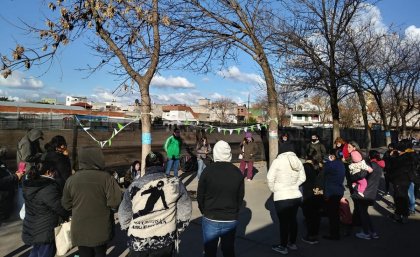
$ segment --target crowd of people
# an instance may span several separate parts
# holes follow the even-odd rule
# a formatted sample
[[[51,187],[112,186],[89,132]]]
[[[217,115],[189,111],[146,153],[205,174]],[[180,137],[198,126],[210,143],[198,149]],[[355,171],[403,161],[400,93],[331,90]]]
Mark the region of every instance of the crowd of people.
[[[134,161],[126,173],[122,184],[105,170],[105,159],[99,147],[80,147],[77,154],[78,158],[77,167],[72,168],[65,138],[57,134],[42,148],[43,133],[38,129],[32,129],[19,141],[17,151],[17,172],[10,172],[4,163],[0,161],[0,217],[3,221],[9,217],[18,183],[20,183],[24,200],[22,238],[25,244],[33,246],[30,256],[54,256],[56,252],[54,228],[71,218],[71,236],[73,245],[78,247],[79,256],[106,256],[107,245],[114,237],[114,219],[116,214],[121,228],[128,235],[129,256],[171,256],[179,248],[179,236],[189,224],[192,213],[192,203],[185,186],[178,176],[181,151],[184,144],[179,130],[175,129],[163,146],[167,158],[158,152],[151,152],[146,156],[144,173],[142,175],[140,161]],[[318,135],[313,134],[305,152],[305,162],[298,157],[288,134],[284,132],[280,137],[278,155],[267,170],[267,187],[273,194],[272,198],[279,223],[279,242],[272,246],[273,251],[283,254],[297,250],[298,224],[297,214],[300,207],[304,217],[305,234],[301,236],[303,243],[318,244],[322,215],[327,216],[329,223],[329,233],[322,237],[327,240],[339,240],[343,236],[341,223],[347,224],[344,234],[351,233],[352,226],[361,226],[361,231],[354,234],[359,239],[378,239],[379,235],[370,217],[369,209],[376,201],[381,178],[385,177],[385,195],[393,194],[395,213],[389,218],[398,223],[406,223],[409,215],[415,213],[415,200],[418,195],[420,159],[410,140],[402,140],[395,144],[391,144],[383,155],[375,150],[369,151],[365,159],[357,142],[337,138],[330,152],[322,143]],[[205,136],[197,140],[195,149],[197,157],[197,201],[202,218],[203,256],[216,257],[219,242],[224,257],[235,256],[235,237],[240,211],[243,206],[245,190],[244,181],[252,181],[254,173],[253,168],[259,148],[250,131],[246,133],[239,146],[239,168],[232,163],[232,148],[227,142],[220,140],[212,147]],[[349,210],[349,201],[343,197],[347,185],[354,207],[352,215]],[[0,158],[7,150],[0,148]]]

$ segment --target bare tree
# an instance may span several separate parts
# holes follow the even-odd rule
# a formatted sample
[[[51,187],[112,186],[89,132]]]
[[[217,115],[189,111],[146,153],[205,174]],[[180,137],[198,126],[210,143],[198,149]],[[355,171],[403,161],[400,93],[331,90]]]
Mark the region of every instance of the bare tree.
[[[229,98],[222,98],[210,104],[212,105],[211,106],[212,112],[214,112],[216,116],[221,122],[226,123],[231,121],[231,115],[236,116],[237,110],[236,111],[237,106],[238,105]]]
[[[142,132],[142,169],[144,169],[144,159],[151,149],[150,137],[151,127],[151,104],[149,92],[149,85],[158,67],[161,49],[161,37],[160,30],[170,24],[167,16],[159,14],[158,0],[120,0],[116,1],[96,0],[77,0],[67,1],[59,0],[54,3],[49,3],[48,7],[53,12],[46,19],[46,28],[36,28],[26,25],[29,32],[38,34],[41,45],[35,49],[19,44],[12,53],[12,59],[2,54],[2,74],[6,79],[14,70],[24,68],[28,69],[35,65],[52,64],[58,49],[78,39],[89,37],[91,41],[91,46],[97,55],[101,57],[101,61],[97,65],[86,68],[93,73],[106,65],[113,68],[112,73],[122,80],[121,86],[126,88],[129,80],[138,86],[141,97],[141,110]]]
[[[275,14],[271,6],[273,2],[262,0],[247,0],[243,1],[229,0],[200,1],[194,0],[183,0],[181,4],[173,8],[170,12],[171,21],[173,25],[173,37],[182,38],[183,44],[177,48],[179,54],[187,56],[189,60],[182,66],[197,70],[204,71],[210,70],[216,61],[222,66],[231,61],[239,61],[239,54],[246,54],[253,59],[261,70],[266,88],[268,101],[269,143],[269,163],[276,158],[278,150],[278,123],[277,96],[274,77],[272,72],[273,60],[269,58],[272,51],[272,45],[268,39],[272,32],[267,25],[274,19],[278,19],[279,15]]]
[[[310,89],[327,94],[329,98],[330,105],[333,122],[333,138],[338,137],[340,133],[339,129],[340,121],[339,102],[341,98],[346,96],[348,92],[348,86],[342,83],[342,79],[346,74],[345,63],[340,63],[339,55],[345,38],[346,30],[350,25],[352,21],[357,20],[357,13],[363,6],[366,1],[360,0],[349,1],[345,0],[330,0],[326,1],[308,0],[299,0],[297,1],[285,0],[283,2],[290,14],[291,18],[287,23],[287,26],[278,26],[277,37],[272,38],[277,42],[280,42],[283,46],[283,50],[286,54],[288,67],[294,70],[294,75],[288,78],[289,84],[293,84],[300,88]]]

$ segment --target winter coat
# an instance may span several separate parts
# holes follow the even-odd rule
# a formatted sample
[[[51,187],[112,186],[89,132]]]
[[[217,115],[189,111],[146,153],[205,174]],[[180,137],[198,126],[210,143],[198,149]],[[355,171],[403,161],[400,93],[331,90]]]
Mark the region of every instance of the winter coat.
[[[58,183],[52,178],[42,176],[35,179],[28,179],[23,182],[23,195],[25,202],[25,217],[23,221],[22,236],[23,242],[28,245],[43,244],[53,243],[55,240],[54,229],[59,223],[59,216],[67,220],[69,213],[62,206],[60,201],[61,197],[61,189]]]
[[[10,172],[4,163],[0,160],[0,220],[6,220],[10,215],[11,211],[13,207],[13,200],[18,183],[19,179],[18,179],[17,175]]]
[[[52,152],[47,152],[44,158],[45,161],[48,162],[52,163],[56,170],[56,178],[55,178],[58,184],[63,188],[67,179],[71,176],[72,172],[72,170],[69,157],[61,153],[54,151],[50,151]]]
[[[342,161],[337,159],[338,160],[330,161],[326,162],[324,166],[324,194],[326,197],[335,196],[343,196],[345,188],[343,186],[345,174],[345,167]]]
[[[179,159],[181,154],[182,141],[180,138],[178,139],[172,135],[166,141],[164,145],[164,150],[166,151],[168,160],[169,159]]]
[[[306,179],[306,177],[303,165],[295,153],[291,152],[284,152],[286,153],[279,154],[276,159],[272,162],[267,175],[267,180],[269,189],[274,193],[274,201],[292,199],[294,199],[302,197],[301,190],[300,192],[299,187]]]
[[[148,167],[143,177],[134,181],[125,192],[124,196],[118,211],[119,222],[122,229],[124,230],[128,229],[129,245],[130,249],[134,251],[144,251],[160,249],[173,243],[179,233],[183,231],[189,223],[192,212],[192,204],[185,187],[177,177],[167,177],[162,167]]]
[[[72,216],[71,233],[74,246],[79,246],[96,247],[104,244],[108,242],[112,239],[113,235],[114,218],[112,209],[116,209],[120,203],[122,194],[119,186],[113,177],[107,172],[103,171],[105,164],[103,155],[100,149],[96,148],[81,148],[78,153],[79,163],[79,169],[74,175],[70,176],[66,182],[63,193],[62,202],[63,207],[68,210],[72,210]]]
[[[408,186],[412,181],[412,176],[415,171],[416,173],[416,168],[417,156],[415,152],[408,151],[398,156],[391,157],[391,169],[388,175],[392,183],[396,185]]]
[[[204,169],[202,174],[201,174],[197,191],[197,200],[200,211],[206,218],[219,221],[226,220],[228,221],[237,220],[240,208],[242,207],[244,195],[244,181],[242,173],[236,166],[229,162],[225,161],[217,161],[210,164]],[[215,145],[215,155],[217,150]],[[214,160],[218,160],[216,156]]]
[[[243,159],[241,160],[248,161],[255,161],[255,157],[258,150],[258,146],[253,140],[250,142],[242,142],[240,145],[241,149],[243,149]]]
[[[26,171],[29,171],[31,167],[40,162],[41,156],[42,156],[42,152],[39,141],[43,136],[42,130],[37,129],[31,129],[19,142],[17,146],[17,165],[20,162],[26,162]]]
[[[311,156],[320,163],[322,163],[323,160],[326,155],[326,149],[324,145],[318,141],[317,143],[312,143],[312,142],[307,145],[307,156]]]
[[[366,178],[367,182],[367,186],[364,192],[364,198],[371,201],[371,205],[376,200],[378,188],[380,183],[383,172],[383,168],[380,166],[383,165],[383,161],[380,161],[372,160],[370,164],[373,170],[372,172],[367,174]]]
[[[318,187],[318,191],[323,189],[323,179],[322,175],[314,166],[311,162],[306,162],[303,164],[306,178],[305,182],[301,185],[302,191],[303,201],[310,199],[314,196],[314,189]]]
[[[198,143],[196,147],[197,157],[199,159],[206,159],[207,155],[211,153],[212,149],[210,145],[211,144],[203,145],[202,143]]]

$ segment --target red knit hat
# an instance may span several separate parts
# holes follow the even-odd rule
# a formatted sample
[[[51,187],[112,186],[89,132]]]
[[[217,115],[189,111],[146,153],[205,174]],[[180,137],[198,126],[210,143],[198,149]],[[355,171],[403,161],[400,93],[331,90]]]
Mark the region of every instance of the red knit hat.
[[[352,150],[351,155],[352,162],[356,163],[362,161],[363,159],[361,155],[358,151],[353,151]]]

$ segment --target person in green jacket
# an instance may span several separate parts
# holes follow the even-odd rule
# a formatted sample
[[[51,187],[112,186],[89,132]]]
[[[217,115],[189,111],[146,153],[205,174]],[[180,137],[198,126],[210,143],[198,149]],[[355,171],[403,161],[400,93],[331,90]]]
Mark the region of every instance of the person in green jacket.
[[[180,136],[180,130],[177,128],[175,128],[172,136],[168,137],[164,145],[164,149],[167,154],[167,161],[165,171],[167,175],[170,175],[171,168],[173,168],[175,177],[178,177],[178,171],[180,160],[179,162],[180,157],[182,144],[182,140]]]

